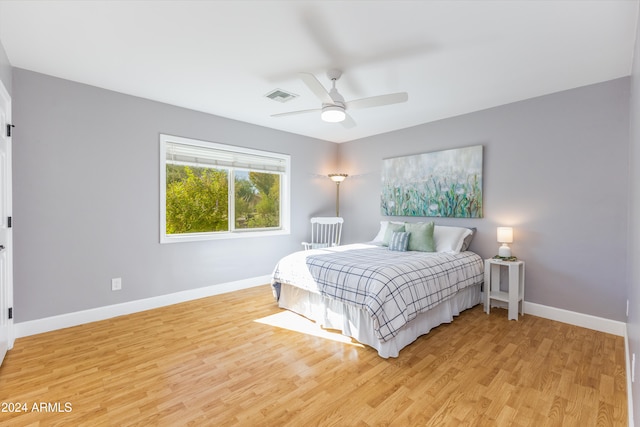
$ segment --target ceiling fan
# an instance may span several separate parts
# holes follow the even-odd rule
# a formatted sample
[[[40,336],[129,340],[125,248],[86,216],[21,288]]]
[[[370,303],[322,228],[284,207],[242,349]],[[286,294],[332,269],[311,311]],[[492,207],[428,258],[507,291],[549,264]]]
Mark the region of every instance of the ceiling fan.
[[[295,111],[275,114],[271,117],[280,117],[315,112],[320,112],[323,121],[333,123],[340,122],[346,129],[355,126],[355,122],[346,111],[389,105],[408,101],[408,94],[404,92],[395,93],[364,98],[349,101],[345,101],[344,97],[339,93],[336,87],[336,82],[343,73],[338,70],[329,70],[327,73],[328,78],[332,81],[332,87],[328,92],[313,74],[307,73],[299,73],[299,77],[320,100],[322,103],[322,108]]]

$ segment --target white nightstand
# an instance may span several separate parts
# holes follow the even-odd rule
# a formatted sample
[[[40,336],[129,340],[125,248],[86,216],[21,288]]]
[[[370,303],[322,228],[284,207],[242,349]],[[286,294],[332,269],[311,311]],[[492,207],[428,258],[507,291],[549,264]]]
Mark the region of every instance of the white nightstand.
[[[518,320],[518,312],[524,316],[524,312],[525,262],[520,260],[509,262],[496,259],[485,259],[484,286],[484,290],[485,310],[488,315],[490,311],[491,300],[503,301],[508,303],[508,319]],[[508,292],[504,292],[500,290],[500,273],[501,267],[508,267]]]

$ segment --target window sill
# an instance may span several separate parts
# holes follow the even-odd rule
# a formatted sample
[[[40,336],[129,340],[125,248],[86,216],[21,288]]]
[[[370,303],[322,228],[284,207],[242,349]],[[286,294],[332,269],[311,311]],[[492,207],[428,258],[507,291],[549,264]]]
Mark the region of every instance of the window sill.
[[[212,233],[197,233],[173,235],[162,235],[160,238],[160,244],[175,243],[179,243],[199,241],[209,241],[235,239],[254,238],[285,235],[289,235],[291,231],[284,229],[276,229],[278,230],[246,231],[222,232]]]

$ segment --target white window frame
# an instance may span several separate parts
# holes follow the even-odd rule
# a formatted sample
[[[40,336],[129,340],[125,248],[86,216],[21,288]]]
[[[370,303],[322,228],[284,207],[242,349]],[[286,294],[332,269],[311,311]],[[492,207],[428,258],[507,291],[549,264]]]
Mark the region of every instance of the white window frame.
[[[160,133],[160,243],[172,243],[211,240],[262,237],[290,234],[290,183],[291,165],[290,155],[253,149],[168,135]],[[284,162],[284,172],[280,172],[281,177],[280,186],[280,227],[276,228],[250,229],[235,229],[234,170],[252,170],[245,167],[223,166],[215,166],[229,171],[229,231],[222,231],[201,233],[167,234],[166,229],[166,179],[167,145],[173,143],[187,145],[235,153],[272,158]]]

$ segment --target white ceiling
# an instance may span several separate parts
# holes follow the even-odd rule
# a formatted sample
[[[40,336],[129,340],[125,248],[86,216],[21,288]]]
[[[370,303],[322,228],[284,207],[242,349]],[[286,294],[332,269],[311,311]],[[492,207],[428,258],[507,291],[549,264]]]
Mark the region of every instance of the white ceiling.
[[[13,66],[271,128],[341,143],[537,96],[630,75],[638,12],[638,0],[564,1],[258,1],[0,1],[0,39]],[[345,72],[337,87],[347,100],[403,91],[410,93],[407,103],[350,112],[357,125],[352,129],[320,121],[318,113],[275,118],[269,115],[286,111],[319,108],[320,102],[297,77],[298,72],[311,72],[328,88],[327,69],[340,68]],[[276,87],[300,95],[284,105],[263,97]]]

